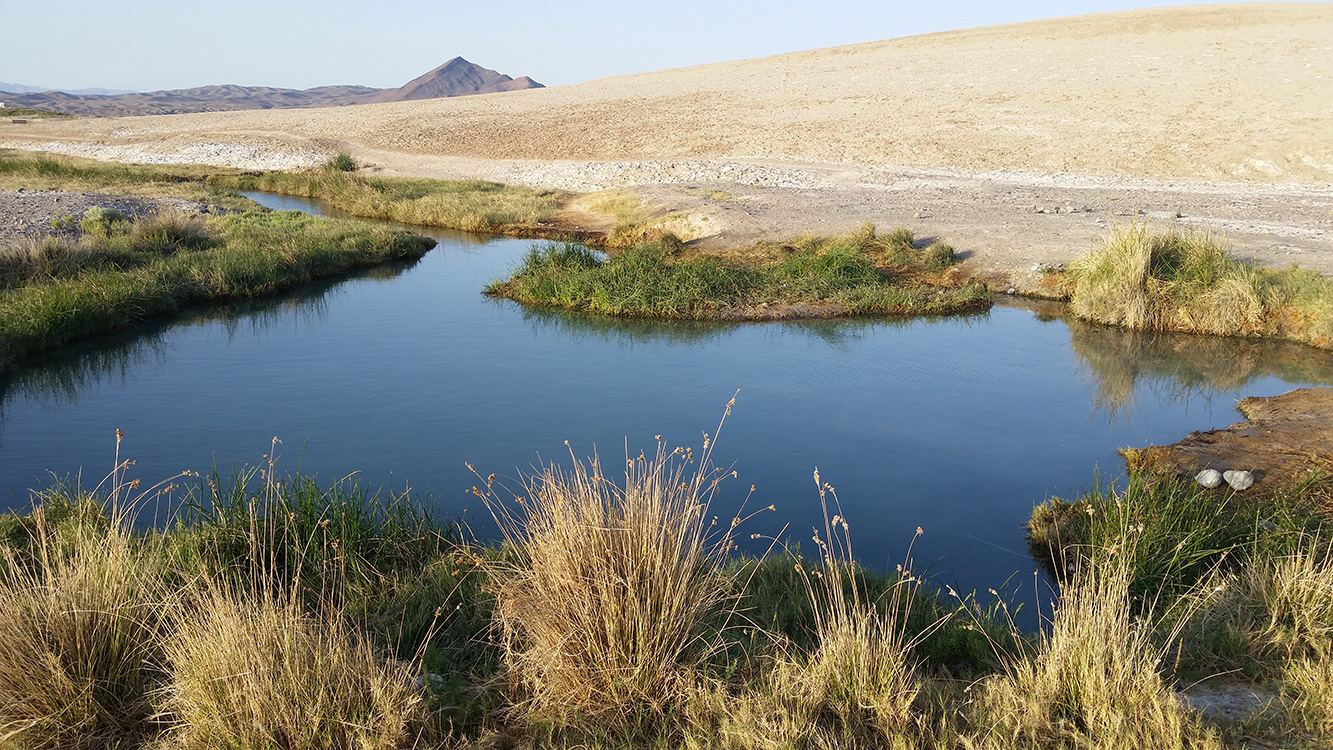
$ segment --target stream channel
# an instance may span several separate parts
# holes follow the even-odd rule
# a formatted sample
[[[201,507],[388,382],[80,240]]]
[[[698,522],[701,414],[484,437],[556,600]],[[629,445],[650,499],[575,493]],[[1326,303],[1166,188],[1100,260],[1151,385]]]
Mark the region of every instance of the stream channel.
[[[714,451],[714,462],[739,474],[724,482],[713,510],[724,522],[755,486],[747,507],[777,506],[746,521],[739,534],[744,548],[764,551],[749,535],[781,533],[811,553],[811,530],[824,527],[812,470],[836,488],[858,560],[878,570],[901,563],[918,525],[925,530],[911,551],[917,569],[964,592],[1003,587],[1019,601],[1032,601],[1036,565],[1026,550],[1024,525],[1032,507],[1052,494],[1067,497],[1124,473],[1119,447],[1174,442],[1190,432],[1237,422],[1236,399],[1333,382],[1333,354],[1296,345],[1209,337],[1143,334],[1090,325],[1004,300],[986,314],[906,320],[870,319],[724,324],[613,319],[531,308],[481,295],[482,287],[511,270],[533,242],[420,228],[440,243],[418,263],[377,268],[277,297],[201,310],[60,350],[0,379],[0,509],[28,508],[31,490],[60,477],[79,477],[88,488],[100,482],[115,462],[115,430],[124,431],[121,457],[137,459],[129,474],[147,485],[186,469],[223,475],[260,463],[277,436],[277,471],[316,477],[322,486],[349,476],[366,487],[408,491],[442,517],[465,520],[477,537],[494,539],[495,525],[470,488],[479,482],[465,464],[517,487],[517,478],[543,463],[600,453],[609,472],[628,453],[655,451],[656,440],[696,449],[716,430],[729,398],[740,392]],[[271,208],[331,213],[308,201],[258,194],[250,196]]]

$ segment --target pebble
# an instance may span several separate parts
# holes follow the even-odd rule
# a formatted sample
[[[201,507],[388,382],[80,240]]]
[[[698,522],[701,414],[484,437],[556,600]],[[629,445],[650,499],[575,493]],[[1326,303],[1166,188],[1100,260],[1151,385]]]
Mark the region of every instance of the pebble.
[[[1220,486],[1223,480],[1223,475],[1215,469],[1204,469],[1195,476],[1195,480],[1204,487],[1212,489]]]

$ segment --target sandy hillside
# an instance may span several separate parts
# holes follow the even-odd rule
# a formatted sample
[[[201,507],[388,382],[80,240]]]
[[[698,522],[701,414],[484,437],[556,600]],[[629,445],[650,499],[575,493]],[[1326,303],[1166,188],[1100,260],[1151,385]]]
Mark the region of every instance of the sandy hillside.
[[[710,216],[714,243],[743,241],[758,235],[833,230],[865,218],[880,223],[911,222],[922,233],[942,235],[989,265],[1014,270],[1031,259],[1060,261],[1062,248],[1082,250],[1105,222],[1139,213],[1201,220],[1236,235],[1240,250],[1274,261],[1294,260],[1333,270],[1333,3],[1252,3],[1130,11],[957,31],[494,95],[329,109],[238,112],[0,126],[0,144],[141,161],[180,160],[258,167],[312,164],[343,147],[388,173],[480,177],[584,189],[635,184],[665,207]],[[723,186],[728,200],[703,200],[680,186]]]

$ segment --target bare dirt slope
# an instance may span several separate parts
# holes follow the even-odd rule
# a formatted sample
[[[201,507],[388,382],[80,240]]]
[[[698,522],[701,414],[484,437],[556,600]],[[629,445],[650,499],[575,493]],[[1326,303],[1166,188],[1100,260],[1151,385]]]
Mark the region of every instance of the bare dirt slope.
[[[1235,235],[1241,253],[1278,263],[1296,260],[1333,274],[1333,3],[1249,3],[1130,11],[958,31],[486,96],[320,110],[263,111],[0,126],[0,144],[110,158],[199,161],[257,167],[314,164],[341,147],[391,174],[480,177],[583,189],[632,184],[667,208],[709,215],[714,244],[845,228],[861,220],[907,224],[971,253],[977,265],[1016,274],[1036,261],[1057,262],[1082,252],[1106,223],[1143,212],[1166,220],[1202,222]]]

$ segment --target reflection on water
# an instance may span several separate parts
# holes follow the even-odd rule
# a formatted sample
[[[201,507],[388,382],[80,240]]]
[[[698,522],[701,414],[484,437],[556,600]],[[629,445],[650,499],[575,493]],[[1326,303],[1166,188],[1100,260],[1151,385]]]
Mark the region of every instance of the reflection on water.
[[[944,317],[908,319],[890,318],[841,318],[787,321],[747,322],[684,320],[663,320],[647,318],[616,317],[548,308],[519,306],[520,315],[532,325],[535,334],[557,334],[577,338],[590,338],[627,345],[690,345],[719,340],[729,332],[740,328],[762,326],[781,327],[785,333],[798,335],[821,341],[833,350],[843,350],[877,330],[898,329],[944,324],[955,325],[987,320],[987,313],[973,313]],[[494,300],[495,304],[505,305],[513,304],[503,300]]]
[[[1295,384],[1333,384],[1333,353],[1290,342],[1170,333],[1133,331],[1066,318],[1072,348],[1096,379],[1097,389],[1094,404],[1114,416],[1130,407],[1140,386],[1145,384],[1159,397],[1184,402],[1194,399],[1208,400],[1221,391],[1240,391],[1259,379],[1273,377]]]
[[[1187,432],[1234,422],[1230,401],[1245,395],[1274,395],[1297,384],[1332,382],[1329,354],[1294,346],[1239,340],[1139,334],[1063,320],[1058,306],[1001,306],[983,315],[915,320],[828,320],[750,324],[615,319],[524,307],[480,294],[529,250],[528,242],[435,232],[442,241],[414,266],[384,267],[278,298],[200,312],[64,351],[15,371],[0,386],[4,441],[0,446],[0,507],[19,507],[47,473],[102,475],[111,462],[116,429],[126,433],[122,454],[139,459],[138,476],[150,484],[184,469],[205,471],[251,463],[279,437],[280,466],[326,483],[358,470],[367,486],[410,487],[441,516],[462,517],[483,537],[489,524],[466,490],[477,481],[465,465],[511,477],[551,457],[600,450],[605,458],[652,448],[657,435],[672,445],[696,446],[738,388],[742,396],[719,442],[719,458],[740,474],[724,501],[741,500],[755,484],[754,503],[779,509],[750,521],[746,532],[806,539],[822,523],[812,470],[837,487],[843,514],[854,524],[859,559],[875,568],[899,562],[918,525],[926,529],[913,554],[931,574],[963,591],[1034,581],[1022,529],[1032,506],[1052,494],[1066,496],[1121,468],[1117,448],[1177,440]]]
[[[6,403],[19,397],[45,403],[77,403],[79,395],[98,382],[123,381],[136,369],[150,363],[164,363],[170,352],[169,336],[173,330],[198,326],[209,322],[219,324],[230,339],[243,335],[257,335],[277,325],[288,325],[294,320],[307,324],[318,323],[327,313],[331,300],[343,285],[358,279],[390,281],[415,266],[419,259],[392,262],[368,269],[361,269],[331,280],[317,280],[293,291],[275,296],[237,301],[223,305],[186,309],[173,316],[156,318],[142,322],[129,331],[89,339],[34,358],[0,374],[0,447],[3,442]]]

